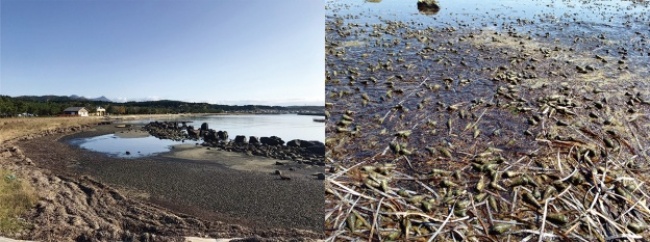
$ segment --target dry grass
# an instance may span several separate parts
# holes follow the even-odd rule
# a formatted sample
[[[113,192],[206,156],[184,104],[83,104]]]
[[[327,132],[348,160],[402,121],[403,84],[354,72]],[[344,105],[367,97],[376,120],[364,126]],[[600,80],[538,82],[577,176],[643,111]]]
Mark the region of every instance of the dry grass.
[[[0,119],[0,132],[3,136],[0,136],[0,143],[32,133],[56,129],[91,124],[96,123],[103,118],[101,117],[46,117],[44,118],[16,118]]]
[[[429,241],[482,241],[511,239],[515,241],[522,240],[545,240],[608,241],[617,238],[631,240],[650,237],[646,224],[650,221],[650,213],[647,202],[649,198],[645,181],[649,180],[645,173],[626,168],[633,160],[607,160],[595,166],[584,160],[576,161],[571,153],[579,152],[577,147],[571,147],[568,155],[558,151],[557,156],[534,159],[523,157],[519,160],[498,163],[476,157],[467,166],[459,165],[453,169],[437,169],[426,175],[413,176],[396,171],[392,165],[360,165],[344,169],[326,179],[327,202],[326,221],[330,241],[361,239],[371,241],[394,240]],[[399,188],[399,181],[416,182],[425,193]],[[545,168],[535,166],[536,163],[544,164]],[[479,166],[486,170],[476,170]],[[487,162],[481,165],[478,160]]]
[[[24,228],[27,225],[17,218],[22,214],[35,205],[37,201],[37,196],[34,189],[28,183],[7,170],[0,170],[0,233],[10,233],[18,231]]]

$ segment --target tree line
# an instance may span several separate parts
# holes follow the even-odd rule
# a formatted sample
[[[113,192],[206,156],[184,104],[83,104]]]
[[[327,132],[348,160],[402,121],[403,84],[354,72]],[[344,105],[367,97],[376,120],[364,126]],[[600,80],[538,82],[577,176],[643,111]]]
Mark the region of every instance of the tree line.
[[[107,113],[114,115],[147,114],[166,114],[189,113],[211,113],[234,112],[257,112],[262,110],[266,111],[289,112],[316,111],[323,111],[324,107],[312,106],[293,106],[289,107],[275,106],[253,105],[234,106],[203,103],[194,103],[168,100],[137,102],[130,102],[120,103],[101,101],[74,99],[66,97],[56,96],[33,96],[13,97],[0,95],[0,117],[14,117],[24,114],[38,116],[58,116],[63,114],[63,110],[69,107],[85,107],[90,113],[94,113],[97,107],[101,107],[106,109]]]

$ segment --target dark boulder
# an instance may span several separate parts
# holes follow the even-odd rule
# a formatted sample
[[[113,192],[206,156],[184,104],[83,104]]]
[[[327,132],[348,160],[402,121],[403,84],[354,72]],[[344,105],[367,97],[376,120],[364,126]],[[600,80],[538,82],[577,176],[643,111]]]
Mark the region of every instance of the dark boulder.
[[[296,139],[287,142],[287,147],[296,147],[307,148],[315,146],[323,146],[325,145],[321,142],[317,141],[311,141]]]
[[[208,125],[205,121],[204,123],[202,123],[200,128],[202,131],[206,131],[210,128],[208,128]]]
[[[436,0],[419,0],[417,4],[417,8],[420,13],[426,15],[433,15],[437,14],[440,10],[440,6]]]
[[[226,140],[228,139],[228,135],[227,131],[218,131],[217,133],[217,137],[221,140]]]
[[[300,147],[301,145],[301,140],[299,139],[296,139],[292,140],[288,142],[287,141],[287,146],[290,147]]]
[[[190,136],[192,138],[199,138],[199,130],[195,130],[193,126],[191,126],[191,125],[187,127],[187,132],[189,137]]]
[[[285,143],[285,141],[284,141],[280,138],[276,136],[272,136],[269,138],[276,140],[280,145],[284,145]]]
[[[236,135],[234,142],[237,144],[245,144],[247,140],[246,137],[247,136],[242,135],[238,135],[237,137]]]
[[[260,142],[265,145],[275,146],[278,145],[283,145],[284,143],[284,141],[278,137],[276,136],[273,136],[269,137],[262,137],[260,138]]]
[[[319,141],[310,141],[308,142],[312,145],[306,148],[308,152],[317,155],[325,155],[325,144]]]
[[[213,130],[209,130],[203,137],[205,142],[214,142],[218,141],[218,139],[217,132],[216,132]]]
[[[307,148],[320,145],[324,146],[325,145],[321,142],[317,141],[309,141],[301,140],[300,144],[299,145],[300,147]]]
[[[249,138],[249,142],[247,143],[252,144],[258,144],[260,143],[258,137],[254,136],[250,136]]]

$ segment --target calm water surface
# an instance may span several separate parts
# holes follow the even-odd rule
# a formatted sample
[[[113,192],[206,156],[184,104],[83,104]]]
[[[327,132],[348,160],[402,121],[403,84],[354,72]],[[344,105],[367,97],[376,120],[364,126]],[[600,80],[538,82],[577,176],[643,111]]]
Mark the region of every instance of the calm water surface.
[[[69,144],[75,145],[88,150],[104,153],[110,156],[125,158],[138,158],[153,155],[170,151],[172,146],[178,144],[183,144],[180,142],[169,140],[162,140],[152,136],[136,138],[121,138],[113,134],[109,134],[88,138],[72,139]],[[126,154],[127,150],[130,154]]]
[[[632,29],[648,29],[648,22],[650,15],[648,15],[649,3],[620,0],[606,1],[568,1],[546,0],[525,1],[509,0],[465,0],[461,1],[439,0],[440,9],[436,12],[418,9],[416,1],[388,0],[379,1],[349,0],[342,1],[328,1],[326,18],[352,17],[351,23],[379,23],[398,20],[417,23],[426,26],[478,27],[511,25],[513,20],[527,20],[535,22],[538,28],[542,25],[554,25],[560,23],[585,23],[618,27],[615,25],[627,26]]]
[[[262,137],[263,136],[277,136],[286,141],[294,139],[313,140],[324,142],[325,136],[325,132],[324,123],[314,122],[313,118],[323,118],[319,116],[288,114],[282,114],[278,115],[216,115],[193,117],[183,117],[175,119],[165,119],[168,121],[192,121],[187,125],[192,125],[196,128],[199,128],[203,122],[208,123],[210,129],[227,131],[231,139],[237,135],[254,136]],[[164,119],[145,119],[131,121],[131,123],[145,124],[156,120],[161,121]]]
[[[641,63],[647,63],[649,54],[645,51],[650,33],[650,2],[618,0],[606,1],[569,1],[547,0],[524,1],[508,0],[465,0],[461,1],[439,0],[440,9],[435,12],[418,9],[417,1],[387,0],[369,1],[365,0],[344,0],[342,1],[328,1],[326,5],[326,21],[343,21],[345,25],[357,25],[369,32],[378,31],[377,25],[398,21],[407,24],[401,28],[412,30],[434,28],[438,29],[449,27],[459,30],[477,29],[504,32],[515,32],[532,36],[549,36],[549,40],[570,46],[577,50],[594,51],[599,54],[605,54],[606,51],[615,52],[624,48],[630,60]],[[604,45],[593,45],[582,43],[581,40],[602,37],[607,40]],[[355,39],[363,43],[367,35],[354,33],[347,40]],[[337,31],[327,31],[327,39],[336,40]],[[369,46],[361,46],[367,52]],[[400,39],[399,34],[391,37]],[[397,51],[404,49],[401,45]]]
[[[192,125],[198,129],[203,122],[208,123],[210,129],[223,130],[228,132],[231,140],[237,135],[256,136],[260,137],[265,136],[277,136],[286,141],[294,139],[313,140],[324,142],[325,136],[324,123],[313,122],[313,119],[322,117],[315,116],[288,114],[281,115],[216,115],[196,117],[184,117],[177,119],[166,119],[166,121],[191,121],[188,125]],[[151,136],[142,138],[121,138],[112,134],[89,138],[73,139],[69,143],[88,150],[104,153],[111,156],[126,158],[136,158],[153,155],[170,151],[172,146],[183,143],[169,140],[162,140]],[[144,119],[140,120],[129,121],[129,123],[144,124],[154,121],[165,121],[165,119]],[[193,145],[196,141],[188,141],[184,142]],[[130,154],[126,155],[127,150]]]

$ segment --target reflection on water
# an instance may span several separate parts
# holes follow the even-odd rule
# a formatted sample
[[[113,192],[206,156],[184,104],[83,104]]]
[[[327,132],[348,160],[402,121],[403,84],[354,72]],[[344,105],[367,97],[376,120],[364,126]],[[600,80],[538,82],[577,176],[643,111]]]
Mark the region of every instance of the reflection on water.
[[[179,142],[170,140],[162,140],[152,136],[135,138],[121,138],[113,134],[109,134],[90,138],[83,138],[71,140],[70,143],[72,144],[88,150],[104,153],[112,156],[124,158],[136,158],[149,156],[170,151],[172,145],[180,144],[183,142]],[[126,152],[129,152],[128,156]]]

